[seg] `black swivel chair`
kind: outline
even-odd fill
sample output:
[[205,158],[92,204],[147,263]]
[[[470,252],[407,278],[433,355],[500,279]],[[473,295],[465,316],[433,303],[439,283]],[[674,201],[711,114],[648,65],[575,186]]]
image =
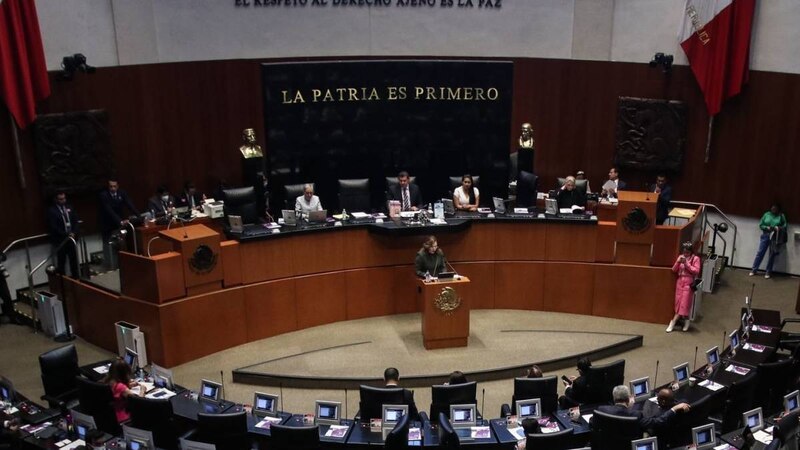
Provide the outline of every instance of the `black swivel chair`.
[[[389,177],[385,177],[386,187],[387,193],[389,189],[392,186],[398,185],[399,183],[396,176],[393,176]],[[416,177],[414,176],[409,176],[409,184],[415,184]]]
[[728,387],[722,413],[720,418],[710,417],[711,421],[717,421],[721,422],[721,433],[725,434],[743,426],[742,421],[742,414],[753,408],[755,397],[755,392],[759,379],[760,373],[752,370],[749,374],[734,382]]
[[321,448],[319,436],[319,431],[318,426],[297,427],[293,427],[282,425],[274,424],[270,426],[271,439],[269,448],[276,450],[315,450]]
[[284,204],[284,209],[293,210],[295,207],[296,198],[304,194],[304,186],[307,184],[311,184],[313,187],[313,183],[302,183],[300,184],[292,184],[284,186],[284,193],[285,197]]
[[397,422],[395,426],[385,439],[385,450],[403,450],[408,448],[408,439],[409,423],[410,419],[408,414],[406,414]]
[[224,212],[226,217],[232,215],[241,216],[243,224],[252,224],[258,222],[258,212],[256,194],[254,187],[246,187],[231,189],[223,189],[224,203]]
[[536,206],[538,183],[538,176],[532,173],[525,171],[520,171],[518,180],[517,181],[517,186],[516,207],[531,207]]
[[526,450],[566,450],[581,447],[585,445],[585,440],[574,434],[574,428],[567,428],[567,429],[552,433],[546,433],[528,434],[526,438]]
[[133,427],[152,432],[156,447],[171,450],[177,450],[178,446],[178,439],[179,435],[176,431],[177,425],[174,421],[172,403],[167,399],[152,399],[136,396],[129,396],[127,400],[127,407],[131,420],[131,424]]
[[215,445],[217,450],[234,450],[251,449],[251,444],[247,428],[247,414],[244,410],[239,412],[222,414],[214,414],[198,413],[198,427],[194,439]]
[[359,392],[360,396],[359,409],[359,417],[361,422],[368,422],[373,419],[382,417],[382,405],[387,404],[396,404],[394,405],[406,404],[404,400],[404,389],[399,387],[393,388],[381,388],[364,385],[360,385]]
[[76,378],[80,373],[77,351],[73,343],[44,353],[39,356],[42,383],[45,394],[41,398],[49,403],[50,408],[59,408],[63,411],[76,405],[78,393]]
[[782,409],[783,396],[789,389],[789,382],[794,363],[791,359],[785,359],[770,363],[762,363],[757,366],[757,372],[759,379],[754,397],[758,403],[762,408],[765,415],[770,415]]
[[[583,193],[584,197],[586,195],[588,180],[575,180],[575,185],[578,190]],[[566,178],[559,177],[557,178],[558,186],[558,190],[566,184]]]
[[800,425],[799,421],[800,417],[800,411],[794,411],[780,419],[775,425],[773,431],[774,440],[780,441],[781,446],[777,448],[796,450],[798,449],[798,432],[800,429]]
[[76,377],[76,381],[78,389],[79,406],[78,411],[94,418],[95,423],[98,429],[112,435],[117,435],[121,433],[121,428],[117,420],[113,402],[114,402],[112,390],[110,385],[106,383],[92,381],[81,377]]
[[673,419],[664,429],[658,430],[656,434],[659,441],[659,448],[670,448],[688,445],[692,443],[692,428],[707,424],[712,410],[716,410],[722,406],[725,394],[720,390],[705,396],[694,402],[690,403],[690,411],[685,413],[678,413]]
[[516,401],[532,399],[537,398],[541,399],[541,410],[542,415],[551,415],[558,407],[558,395],[557,393],[558,381],[556,376],[549,376],[540,378],[527,378],[523,377],[514,379],[514,390],[510,406],[506,405],[501,405],[501,417],[511,414],[516,414]]
[[596,410],[591,419],[591,446],[593,450],[611,450],[630,449],[630,441],[642,438],[642,431],[637,417],[623,416],[618,416],[606,413],[602,411]]
[[340,209],[345,209],[351,211],[361,211],[359,212],[371,211],[370,188],[370,183],[368,178],[362,179],[339,179],[339,203]]
[[448,450],[459,449],[460,447],[460,440],[458,435],[453,428],[447,416],[443,412],[438,414],[438,425],[439,448]]
[[614,387],[620,385],[624,384],[624,380],[625,360],[619,360],[608,364],[591,366],[587,372],[587,399],[585,403],[589,403],[604,404],[613,402],[612,393]]
[[448,418],[450,413],[450,406],[460,404],[477,404],[476,394],[477,388],[477,382],[473,381],[467,383],[451,385],[435,385],[431,387],[432,401],[430,408],[430,416],[433,418],[438,417],[441,412]]
[[[462,182],[462,176],[450,176],[449,179],[450,189],[448,192],[449,195],[446,198],[452,197],[452,193],[456,188],[461,186]],[[480,186],[480,176],[472,176],[473,182],[473,186],[479,188]]]

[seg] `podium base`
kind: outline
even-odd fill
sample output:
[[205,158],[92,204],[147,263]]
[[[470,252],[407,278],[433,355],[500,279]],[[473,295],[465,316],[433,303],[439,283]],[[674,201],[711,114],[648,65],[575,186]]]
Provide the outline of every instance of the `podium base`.
[[426,350],[437,349],[459,347],[464,347],[468,346],[468,337],[464,337],[462,338],[436,339],[434,340],[424,340],[424,346]]

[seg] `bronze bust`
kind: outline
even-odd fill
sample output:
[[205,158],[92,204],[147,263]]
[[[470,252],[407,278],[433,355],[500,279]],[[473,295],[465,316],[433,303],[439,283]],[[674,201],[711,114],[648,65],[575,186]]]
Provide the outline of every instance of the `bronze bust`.
[[523,123],[521,129],[521,135],[519,138],[519,148],[528,148],[533,149],[535,144],[532,133],[533,132],[532,127],[530,123]]
[[248,128],[244,130],[242,135],[244,143],[239,149],[242,155],[245,159],[263,157],[263,153],[261,148],[256,142],[256,138],[254,129]]

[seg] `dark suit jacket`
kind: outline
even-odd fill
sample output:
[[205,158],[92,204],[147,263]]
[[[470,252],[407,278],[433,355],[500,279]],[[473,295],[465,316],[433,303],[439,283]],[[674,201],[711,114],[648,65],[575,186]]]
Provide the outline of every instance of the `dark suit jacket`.
[[[419,188],[416,184],[410,183],[409,186],[410,205],[420,208],[424,205],[421,193]],[[400,201],[402,206],[402,195],[401,190],[399,184],[390,186],[387,192],[387,200],[395,200]]]
[[[669,206],[671,201],[672,195],[672,189],[669,184],[665,184],[660,193],[657,203],[657,211],[656,216],[658,224],[662,224],[667,219],[669,211]],[[651,192],[655,192],[656,185],[651,187]]]
[[[190,207],[189,197],[186,191],[183,191],[177,200],[176,207]],[[193,196],[196,207],[200,206],[202,202],[202,196],[199,192],[195,192]]]
[[581,375],[574,380],[570,386],[565,389],[565,397],[577,404],[581,404],[586,402],[589,394],[588,384],[588,380],[586,376]]
[[65,205],[70,224],[70,230],[67,232],[65,221],[59,208],[56,204],[52,204],[47,211],[47,223],[51,244],[58,245],[71,233],[77,235],[79,231],[79,218],[70,204]]
[[557,198],[559,208],[568,208],[574,205],[585,207],[586,203],[586,196],[577,187],[571,191],[565,189],[559,190]]
[[126,217],[124,213],[126,208],[130,214],[138,215],[139,213],[124,190],[117,190],[117,197],[115,200],[107,189],[100,193],[99,200],[100,205],[99,218],[101,230],[105,235],[120,227],[120,222]]
[[175,200],[173,196],[169,196],[169,199],[165,208],[165,206],[160,197],[157,195],[150,198],[147,205],[147,210],[153,212],[155,216],[163,216],[168,212],[166,208],[175,207]]
[[599,410],[606,413],[619,416],[634,417],[638,419],[640,427],[643,430],[657,431],[667,425],[670,421],[675,416],[675,412],[670,409],[660,415],[651,417],[645,417],[642,411],[637,410],[633,410],[627,407],[616,404],[614,405],[604,405],[597,408]]
[[[416,421],[420,420],[418,410],[414,398],[414,393],[408,389],[403,389],[404,400],[404,404],[408,405],[409,409],[409,420]],[[384,387],[391,388],[395,388],[400,386],[394,385],[387,385]]]

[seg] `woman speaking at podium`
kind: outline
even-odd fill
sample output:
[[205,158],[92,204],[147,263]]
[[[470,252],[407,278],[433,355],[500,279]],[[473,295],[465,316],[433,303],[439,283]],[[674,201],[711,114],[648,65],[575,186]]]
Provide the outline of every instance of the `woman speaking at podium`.
[[417,253],[415,260],[416,275],[421,278],[427,278],[427,276],[437,277],[442,272],[447,271],[446,267],[447,263],[443,252],[439,249],[436,237],[431,235],[426,238],[421,248]]

